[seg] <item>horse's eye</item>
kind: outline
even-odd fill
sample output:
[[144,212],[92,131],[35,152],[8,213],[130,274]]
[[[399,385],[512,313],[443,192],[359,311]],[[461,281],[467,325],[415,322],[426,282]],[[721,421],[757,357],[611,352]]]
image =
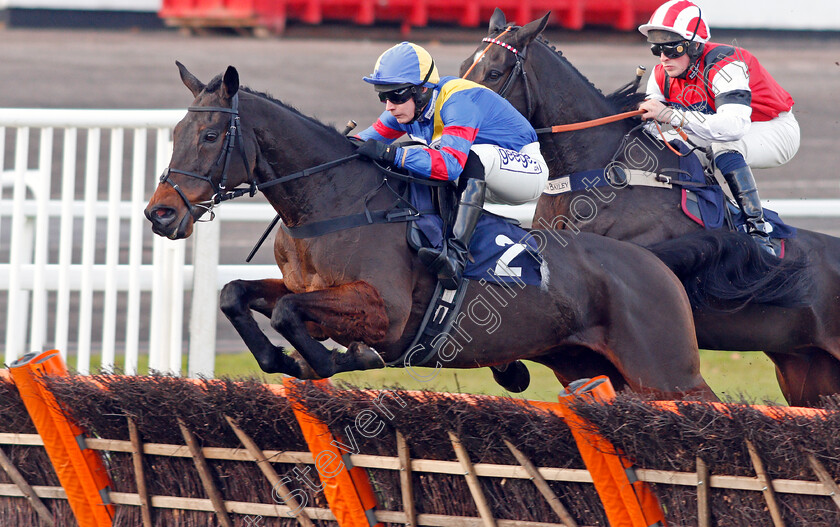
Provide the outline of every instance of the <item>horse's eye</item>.
[[219,134],[215,131],[207,131],[204,136],[204,140],[208,142],[213,142],[217,139]]
[[497,80],[502,77],[502,72],[501,72],[497,70],[492,70],[488,73],[487,78],[488,80],[493,81]]

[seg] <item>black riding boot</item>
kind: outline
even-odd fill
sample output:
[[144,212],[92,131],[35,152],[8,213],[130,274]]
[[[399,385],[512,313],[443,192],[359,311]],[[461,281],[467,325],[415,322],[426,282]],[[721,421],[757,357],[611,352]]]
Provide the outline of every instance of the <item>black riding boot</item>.
[[468,256],[469,244],[477,223],[483,211],[486,184],[484,180],[476,179],[469,179],[463,192],[454,222],[452,239],[445,240],[441,251],[424,247],[417,252],[420,259],[447,289],[455,289],[460,281]]
[[748,233],[764,250],[775,256],[775,252],[769,237],[765,230],[765,220],[755,181],[749,166],[745,166],[723,175],[739,207],[746,217],[746,222]]

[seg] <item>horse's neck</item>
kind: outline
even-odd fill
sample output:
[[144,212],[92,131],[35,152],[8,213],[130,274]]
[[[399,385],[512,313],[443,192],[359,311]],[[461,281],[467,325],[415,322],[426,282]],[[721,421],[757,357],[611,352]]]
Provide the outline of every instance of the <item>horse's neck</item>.
[[[264,183],[353,154],[350,145],[318,124],[285,108],[278,110],[274,107],[260,109],[260,121],[254,128],[257,145],[257,158],[255,177],[259,183]],[[373,169],[355,162],[351,162],[266,188],[265,195],[287,225],[292,226],[337,216],[337,212],[344,214],[354,213],[363,206],[364,197],[377,185]]]
[[[534,90],[542,95],[531,121],[536,128],[546,128],[558,125],[583,122],[615,114],[614,110],[603,95],[569,64],[563,63],[544,68],[542,74],[550,78],[539,78],[539,84],[545,86],[555,86],[554,90]],[[612,158],[624,135],[629,131],[630,127],[626,122],[615,123],[573,132],[564,132],[541,135],[542,152],[548,163],[560,173],[566,174],[605,167]]]
[[[542,151],[549,164],[559,169],[565,174],[605,167],[613,157],[629,127],[624,123],[620,122],[571,132],[548,133],[541,137]],[[540,107],[534,127],[546,128],[556,125],[583,122],[609,115],[613,111],[604,109],[585,111],[577,111],[573,116],[567,115],[550,108],[540,116]],[[564,99],[570,102],[574,99]]]

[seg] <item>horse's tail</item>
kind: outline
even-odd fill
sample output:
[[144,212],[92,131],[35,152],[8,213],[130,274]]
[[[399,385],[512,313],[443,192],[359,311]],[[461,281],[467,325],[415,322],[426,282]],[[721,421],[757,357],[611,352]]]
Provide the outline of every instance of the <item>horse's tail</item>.
[[782,260],[769,255],[746,234],[721,231],[700,231],[647,247],[673,271],[683,284],[693,307],[702,307],[730,311],[740,310],[748,303],[752,303],[784,307],[798,307],[806,305],[814,283],[807,271],[808,263],[806,255],[795,258],[787,257]]

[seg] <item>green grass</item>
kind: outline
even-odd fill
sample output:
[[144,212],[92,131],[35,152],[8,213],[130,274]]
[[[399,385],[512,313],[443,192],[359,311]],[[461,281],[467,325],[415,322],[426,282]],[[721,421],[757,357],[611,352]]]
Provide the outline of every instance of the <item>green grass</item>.
[[[757,403],[771,402],[777,404],[785,404],[776,380],[773,364],[763,353],[748,353],[700,350],[701,372],[716,394],[723,400],[744,400]],[[359,386],[376,388],[400,386],[406,389],[427,389],[436,391],[508,395],[493,379],[489,368],[464,370],[442,369],[437,371],[427,368],[415,368],[417,377],[430,379],[423,383],[404,369],[390,369],[343,373],[334,377],[334,381],[343,381]],[[215,364],[215,376],[248,377],[260,377],[267,383],[281,383],[281,375],[267,375],[262,373],[249,352],[229,354],[217,354]],[[528,390],[516,396],[528,399],[551,401],[556,400],[560,385],[549,369],[533,362],[526,362],[531,374],[531,384]],[[148,355],[140,355],[139,360],[139,370],[142,374],[148,371]],[[92,357],[92,371],[98,371],[98,357]],[[122,368],[124,361],[122,357],[117,357],[118,370]],[[75,360],[71,357],[68,364],[75,367]]]
[[775,368],[772,362],[765,354],[756,352],[732,352],[701,350],[700,354],[701,362],[701,372],[708,383],[719,397],[724,400],[734,399],[739,401],[743,399],[756,403],[763,403],[786,404],[776,379]]
[[[772,402],[776,404],[786,404],[777,383],[773,363],[762,353],[743,353],[701,350],[701,372],[716,394],[723,400],[745,400],[757,403]],[[416,377],[427,376],[433,379],[427,382],[421,382],[404,369],[390,369],[338,374],[334,379],[351,383],[358,386],[379,388],[397,385],[407,389],[429,389],[437,391],[507,395],[505,391],[495,383],[488,368],[464,370],[442,369],[435,374],[434,370],[426,368],[416,368]],[[555,401],[561,387],[549,368],[532,362],[527,362],[531,375],[531,384],[528,390],[517,396],[535,400]],[[216,375],[244,376],[261,374],[255,360],[247,353],[237,354],[219,354],[216,359]],[[280,382],[280,376],[265,375],[266,382]]]

